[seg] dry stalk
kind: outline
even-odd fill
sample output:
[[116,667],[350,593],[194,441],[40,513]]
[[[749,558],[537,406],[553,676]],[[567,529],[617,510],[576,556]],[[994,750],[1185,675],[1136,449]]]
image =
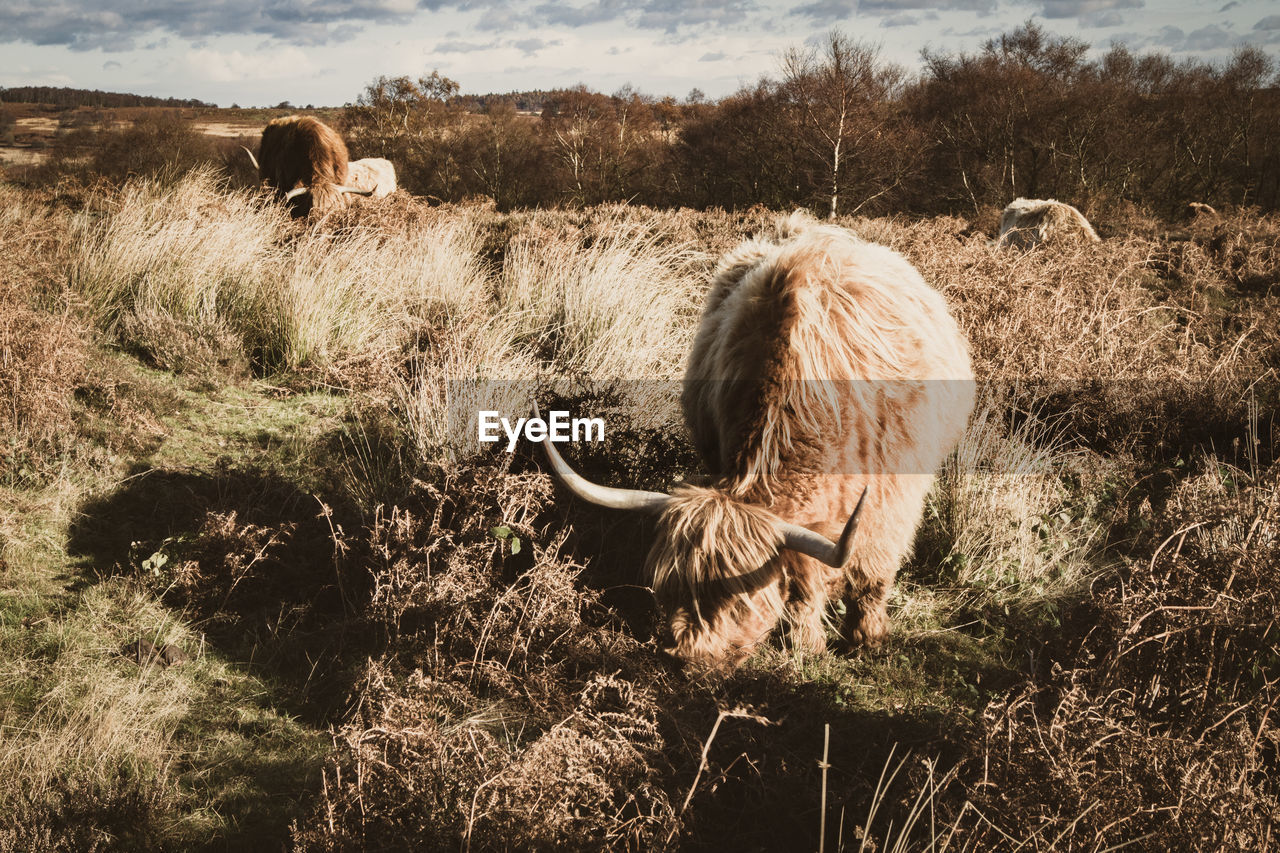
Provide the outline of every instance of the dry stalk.
[[[696,790],[702,774],[708,765],[708,756],[710,747],[715,738],[721,724],[726,718],[733,717],[747,719],[765,725],[774,725],[773,721],[760,715],[754,714],[741,707],[730,709],[721,709],[702,748],[701,753],[700,763],[693,781],[676,817],[682,817],[689,805]],[[668,845],[672,842],[678,829],[678,825],[668,836],[667,841]]]
[[831,766],[829,760],[830,726],[828,722],[824,727],[824,744],[822,760],[818,763],[822,773],[820,824],[819,846],[818,853],[824,853],[827,804],[828,771]]

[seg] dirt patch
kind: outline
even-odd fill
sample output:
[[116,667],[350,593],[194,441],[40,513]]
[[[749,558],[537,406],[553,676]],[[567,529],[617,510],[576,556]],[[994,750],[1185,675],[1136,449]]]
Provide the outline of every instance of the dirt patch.
[[261,132],[260,124],[248,125],[224,122],[192,122],[192,127],[199,132],[209,136],[232,138],[244,136],[255,136]]
[[28,117],[16,119],[16,126],[21,131],[32,132],[51,135],[56,132],[59,126],[59,120],[56,118]]
[[9,166],[28,166],[37,165],[47,159],[47,152],[30,148],[4,147],[0,150],[0,165]]

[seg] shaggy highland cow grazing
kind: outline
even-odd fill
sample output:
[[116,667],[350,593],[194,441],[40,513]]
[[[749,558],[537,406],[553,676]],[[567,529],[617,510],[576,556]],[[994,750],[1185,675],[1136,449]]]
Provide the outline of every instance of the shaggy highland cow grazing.
[[792,642],[811,651],[825,647],[822,617],[830,598],[842,595],[847,607],[843,634],[851,644],[877,645],[887,633],[886,596],[914,537],[935,470],[963,434],[974,393],[967,343],[942,298],[899,253],[797,214],[780,222],[776,239],[748,241],[722,259],[714,276],[687,368],[682,402],[689,431],[714,480],[709,487],[682,486],[669,495],[597,486],[573,473],[547,442],[546,449],[559,476],[582,498],[608,506],[642,509],[660,514],[648,562],[657,595],[669,619],[674,656],[703,664],[742,661],[786,616]]
[[1000,226],[1000,235],[995,245],[1000,248],[1010,247],[1029,249],[1044,243],[1063,240],[1082,240],[1100,243],[1100,239],[1083,214],[1073,206],[1052,199],[1046,200],[1017,198],[1002,211]]
[[372,192],[348,186],[348,151],[340,135],[324,123],[309,116],[292,116],[274,119],[263,130],[257,159],[250,155],[258,169],[261,180],[290,202],[294,215],[304,215],[310,210],[322,212],[344,204],[347,192],[368,195]]

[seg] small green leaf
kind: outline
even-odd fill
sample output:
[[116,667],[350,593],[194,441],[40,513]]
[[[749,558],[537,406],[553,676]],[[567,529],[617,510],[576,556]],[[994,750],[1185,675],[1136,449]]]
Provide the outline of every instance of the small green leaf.
[[521,540],[517,537],[512,537],[511,542],[511,553],[514,555],[519,553],[521,549]]
[[142,562],[142,568],[154,576],[158,576],[162,568],[168,561],[168,556],[162,551],[157,551]]
[[512,537],[512,532],[510,528],[504,525],[496,526],[491,529],[491,534],[496,538],[504,540]]

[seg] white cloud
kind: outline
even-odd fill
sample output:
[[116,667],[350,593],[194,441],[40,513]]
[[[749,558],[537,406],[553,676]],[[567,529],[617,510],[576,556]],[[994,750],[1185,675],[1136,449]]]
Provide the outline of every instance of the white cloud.
[[1121,9],[1140,9],[1145,5],[1144,0],[1045,0],[1041,12],[1048,19],[1077,18],[1083,20],[1096,19],[1106,13]]
[[196,49],[185,54],[184,61],[190,71],[198,78],[203,78],[215,82],[234,82],[302,76],[314,72],[315,67],[304,50],[291,46],[277,47],[272,50],[247,54],[238,50],[221,51],[210,48]]

